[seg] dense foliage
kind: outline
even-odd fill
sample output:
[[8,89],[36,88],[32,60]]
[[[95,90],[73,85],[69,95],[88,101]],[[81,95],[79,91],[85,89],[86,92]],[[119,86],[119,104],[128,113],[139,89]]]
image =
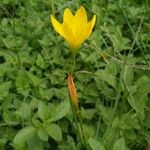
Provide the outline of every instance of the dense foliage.
[[81,47],[77,55],[76,69],[74,75],[74,79],[77,91],[81,113],[83,130],[88,147],[93,150],[140,150],[150,143],[150,44],[150,40],[149,36],[150,28],[150,13],[148,0],[119,0],[115,1],[109,0],[53,0],[49,1],[45,0],[1,0],[0,3],[0,150],[10,150],[14,149],[23,150],[53,150],[57,149],[62,150],[76,150],[81,149],[81,144],[77,135],[76,127],[70,105],[66,77],[72,66],[72,60],[71,53],[67,45],[61,37],[56,34],[50,23],[50,14],[54,14],[61,22],[64,9],[67,7],[74,12],[82,5],[86,8],[89,19],[96,13],[97,19],[96,25],[92,34]]

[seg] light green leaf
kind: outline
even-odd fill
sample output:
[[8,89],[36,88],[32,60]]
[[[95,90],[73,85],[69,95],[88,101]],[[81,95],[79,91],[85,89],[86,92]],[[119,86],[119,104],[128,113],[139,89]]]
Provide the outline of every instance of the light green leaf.
[[39,54],[36,61],[37,66],[42,67],[40,68],[44,69],[45,65],[43,57]]
[[92,118],[95,114],[96,113],[96,109],[86,109],[82,108],[81,110],[81,114],[83,118],[90,119],[88,120],[92,119]]
[[62,137],[62,132],[59,126],[55,124],[50,124],[46,126],[47,134],[48,132],[49,136],[51,136],[54,140],[59,141],[61,141]]
[[99,109],[103,119],[106,124],[108,124],[110,120],[111,117],[112,119],[113,109],[109,107],[109,108],[102,105],[99,105]]
[[48,114],[49,114],[47,106],[45,103],[46,102],[40,101],[39,100],[38,110],[38,114],[40,118],[44,121],[48,119]]
[[89,144],[92,150],[105,150],[105,148],[103,144],[97,140],[95,139],[90,138],[88,141]]
[[126,65],[124,68],[123,78],[126,85],[132,85],[133,79],[133,69],[129,66]]
[[16,83],[17,91],[20,93],[24,93],[29,87],[29,81],[27,77],[23,71],[18,71],[16,80],[15,85]]
[[56,108],[53,113],[52,118],[48,120],[49,124],[51,122],[56,121],[62,118],[67,115],[70,109],[70,104],[69,99],[67,99],[61,103],[57,106],[56,107]]
[[113,150],[126,150],[125,143],[125,142],[124,138],[119,138],[121,139],[118,139],[115,143],[113,147]]
[[48,134],[45,129],[46,128],[42,127],[38,130],[37,134],[41,140],[42,139],[44,141],[48,141]]
[[27,120],[31,118],[31,108],[30,104],[24,103],[23,103],[18,112],[18,113],[21,117],[23,119]]
[[36,135],[35,135],[27,142],[28,146],[28,149],[26,150],[44,150],[44,148],[43,148],[45,143],[43,143],[43,141]]
[[15,137],[13,141],[14,145],[14,146],[17,150],[21,150],[24,149],[25,145],[25,141],[26,143],[36,132],[36,128],[32,126],[28,127],[26,127],[20,130]]
[[30,82],[35,86],[37,86],[43,81],[37,76],[36,76],[29,72],[26,72],[27,77]]
[[[129,95],[130,93],[130,97],[128,97],[128,101],[129,103],[135,111],[141,115],[141,119],[143,118],[144,120],[144,111],[146,110],[144,110],[147,106],[146,107],[146,103],[148,100],[148,94],[150,90],[149,91],[150,87],[150,84],[141,84],[141,86],[140,84],[138,88],[137,86],[137,91],[132,94],[130,91]],[[129,92],[129,89],[128,90]]]
[[95,74],[97,79],[98,78],[106,82],[113,87],[116,88],[116,80],[115,76],[114,76],[109,72],[106,70],[99,70],[101,71],[97,71]]
[[4,82],[0,83],[0,98],[6,97],[8,95],[10,86],[11,86],[11,82]]

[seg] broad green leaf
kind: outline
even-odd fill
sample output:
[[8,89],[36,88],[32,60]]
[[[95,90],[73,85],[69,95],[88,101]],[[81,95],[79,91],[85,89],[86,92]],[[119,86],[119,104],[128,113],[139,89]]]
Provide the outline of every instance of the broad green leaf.
[[23,71],[18,71],[15,84],[16,84],[17,90],[19,93],[23,93],[27,90],[29,89],[29,80]]
[[119,133],[117,132],[119,132],[118,129],[119,128],[115,128],[111,127],[112,128],[108,128],[105,132],[105,133],[102,138],[103,140],[104,146],[105,144],[106,149],[108,149],[108,150],[112,148],[112,144],[108,144],[108,143],[112,143],[112,142],[117,140],[117,137]]
[[8,23],[8,19],[7,18],[3,18],[1,22],[1,23],[4,28]]
[[97,140],[96,139],[90,138],[88,141],[89,144],[92,150],[105,150],[105,148],[103,144]]
[[49,123],[52,122],[56,121],[66,116],[68,113],[70,109],[70,104],[69,99],[66,99],[66,100],[62,102],[58,105],[57,104],[56,108],[53,113],[52,118],[48,120]]
[[31,74],[33,73],[27,72],[26,73],[27,77],[31,84],[33,84],[35,86],[39,86],[39,85],[42,81],[38,76]]
[[45,142],[44,144],[43,141],[36,135],[35,135],[27,142],[28,146],[28,149],[26,150],[44,150],[44,146]]
[[32,126],[28,126],[30,127],[26,127],[20,130],[15,137],[13,141],[14,147],[19,150],[20,150],[24,149],[25,145],[25,141],[26,143],[36,132],[36,128]]
[[95,114],[96,113],[96,109],[86,109],[82,108],[81,113],[82,117],[90,120],[91,118],[92,120],[92,118]]
[[131,130],[125,130],[124,134],[124,138],[129,141],[133,141],[137,139],[138,137],[138,135],[136,133],[134,129],[129,129]]
[[119,138],[121,139],[118,139],[115,143],[113,147],[113,150],[126,150],[125,143],[125,142],[124,138]]
[[44,69],[45,65],[43,57],[39,54],[36,61],[36,64],[43,69]]
[[42,101],[39,101],[38,110],[38,114],[39,116],[42,120],[43,121],[47,120],[49,115],[48,116],[49,113],[46,103]]
[[95,127],[91,124],[82,124],[85,138],[87,139],[94,136],[95,134]]
[[95,74],[96,77],[94,78],[98,78],[106,82],[113,87],[116,88],[116,80],[115,76],[114,76],[109,72],[105,70],[99,70],[101,71],[97,71]]
[[31,108],[30,104],[24,103],[23,103],[18,112],[22,119],[23,119],[27,120],[31,118]]
[[59,126],[55,124],[52,124],[52,123],[46,126],[47,133],[49,134],[50,138],[51,136],[54,140],[58,141],[61,141],[62,137],[62,132]]
[[135,128],[136,129],[140,129],[141,128],[140,125],[137,113],[129,112],[122,115],[122,117],[121,128],[124,129],[131,129]]
[[48,134],[44,127],[40,127],[42,128],[39,128],[37,134],[41,140],[46,141],[48,141]]
[[113,109],[112,108],[103,106],[104,105],[99,105],[100,114],[101,114],[103,119],[106,124],[108,124],[110,120],[111,117],[112,119]]
[[42,99],[47,100],[47,101],[51,99],[53,95],[53,91],[54,90],[50,89],[39,88],[39,93]]
[[150,129],[150,111],[149,111],[147,112],[146,113],[146,114],[144,122],[144,126]]
[[0,83],[0,99],[7,96],[9,92],[9,89],[11,85],[11,82],[9,80],[8,82],[4,82]]
[[141,84],[138,88],[137,86],[137,91],[134,93],[133,94],[129,93],[131,95],[128,97],[128,101],[129,103],[135,111],[141,115],[141,119],[144,118],[144,110],[147,106],[146,107],[146,102],[147,102],[149,98],[148,99],[148,94],[150,90],[149,91],[150,87],[150,84]]
[[123,77],[125,84],[129,86],[130,85],[132,85],[133,79],[133,69],[129,66],[126,65],[124,68],[124,69]]
[[98,96],[98,91],[94,83],[89,83],[85,88],[84,90],[84,94],[87,95],[94,97],[98,97],[99,95]]

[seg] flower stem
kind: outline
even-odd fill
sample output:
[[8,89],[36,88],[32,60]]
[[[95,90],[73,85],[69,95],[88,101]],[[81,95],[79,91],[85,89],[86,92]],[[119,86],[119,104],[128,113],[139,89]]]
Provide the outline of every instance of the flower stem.
[[74,117],[77,130],[77,133],[82,146],[84,147],[84,142],[81,130],[80,123],[79,125],[78,120],[77,113],[76,113],[78,108],[75,108],[75,107],[72,101],[71,102],[71,98],[70,97],[70,101],[72,112]]
[[55,13],[55,9],[54,4],[55,6],[55,0],[51,0],[51,6],[53,16]]
[[74,70],[75,72],[76,64],[76,54],[71,55],[73,56],[73,62],[72,73],[73,75]]
[[84,148],[85,146],[86,150],[89,150],[89,148],[86,141],[83,130],[82,119],[81,113],[78,108],[77,112],[77,116],[79,121],[81,132],[82,137],[84,144]]

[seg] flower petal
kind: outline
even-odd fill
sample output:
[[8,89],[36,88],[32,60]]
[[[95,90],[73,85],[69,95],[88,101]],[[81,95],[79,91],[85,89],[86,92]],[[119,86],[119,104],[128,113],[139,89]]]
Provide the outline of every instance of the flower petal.
[[74,48],[75,41],[75,37],[74,32],[72,26],[69,25],[65,22],[63,22],[63,32],[64,30],[65,37],[64,37],[67,42],[72,49]]
[[91,21],[92,26],[92,30],[94,26],[96,21],[96,15],[94,15]]
[[83,6],[81,6],[78,10],[75,15],[75,19],[77,23],[81,24],[79,25],[87,23],[87,15],[85,10]]
[[94,15],[92,19],[88,24],[85,32],[86,32],[86,37],[87,39],[90,35],[92,31],[96,21],[96,16]]
[[55,16],[51,15],[51,21],[53,26],[57,33],[58,33],[62,36],[65,37],[65,34],[62,27],[62,24],[57,21],[54,17]]
[[96,16],[94,15],[91,22],[87,23],[84,28],[83,27],[81,32],[80,30],[80,35],[78,36],[77,37],[75,41],[76,43],[75,44],[79,46],[81,45],[81,43],[85,41],[90,35],[95,24],[96,20]]
[[64,10],[63,21],[67,23],[67,24],[71,22],[72,23],[74,23],[74,17],[71,11],[67,8]]

